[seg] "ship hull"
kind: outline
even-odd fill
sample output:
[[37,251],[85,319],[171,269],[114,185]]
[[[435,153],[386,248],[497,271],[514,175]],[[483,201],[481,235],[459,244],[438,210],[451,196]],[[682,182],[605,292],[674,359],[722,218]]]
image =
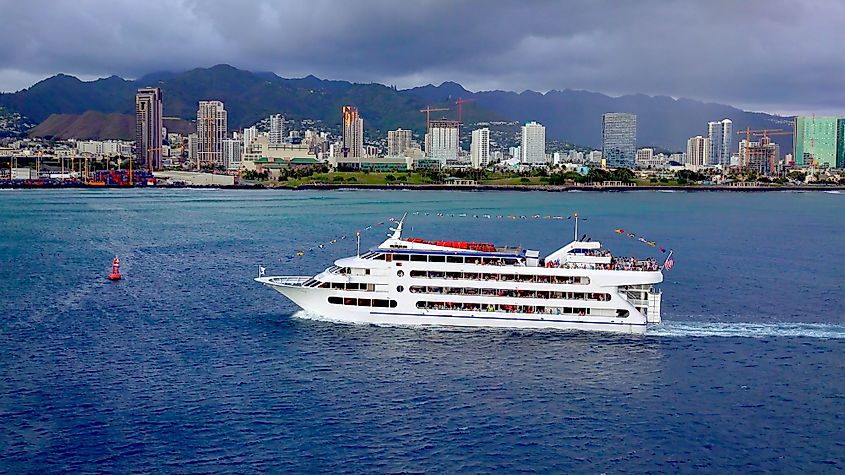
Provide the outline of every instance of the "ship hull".
[[395,308],[382,308],[339,306],[328,303],[328,297],[341,294],[328,290],[291,285],[272,284],[268,278],[255,279],[279,292],[305,311],[333,321],[363,324],[409,326],[444,326],[506,328],[548,330],[575,330],[613,332],[631,334],[643,334],[646,330],[646,323],[644,319],[632,318],[621,321],[617,319],[590,316],[525,313],[507,313],[476,311],[417,309],[406,299],[399,298]]

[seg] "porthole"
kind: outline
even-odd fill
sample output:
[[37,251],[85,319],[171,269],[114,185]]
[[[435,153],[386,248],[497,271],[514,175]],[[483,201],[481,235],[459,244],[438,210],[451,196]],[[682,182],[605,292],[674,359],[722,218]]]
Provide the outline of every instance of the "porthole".
[[399,270],[398,272],[397,270],[397,275],[398,277],[402,277],[404,276],[404,272],[403,270]]
[[398,285],[396,289],[398,293],[399,291],[400,293],[404,291],[404,287],[400,285],[399,287]]

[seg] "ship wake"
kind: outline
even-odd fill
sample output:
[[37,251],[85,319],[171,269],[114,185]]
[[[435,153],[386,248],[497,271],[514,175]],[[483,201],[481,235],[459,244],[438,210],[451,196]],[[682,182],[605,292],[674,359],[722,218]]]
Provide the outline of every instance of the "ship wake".
[[661,325],[648,329],[647,336],[683,337],[734,337],[757,338],[782,337],[801,337],[827,339],[834,339],[845,338],[845,326],[841,325],[817,323],[753,323],[731,322],[696,322],[664,321]]

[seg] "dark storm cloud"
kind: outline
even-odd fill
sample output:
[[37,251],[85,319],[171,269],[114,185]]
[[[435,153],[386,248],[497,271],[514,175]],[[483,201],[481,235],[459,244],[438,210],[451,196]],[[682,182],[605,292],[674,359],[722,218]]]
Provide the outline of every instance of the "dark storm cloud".
[[837,0],[676,1],[668,0],[611,1],[591,0],[564,2],[538,1],[335,1],[313,0],[307,2],[162,0],[132,1],[0,0],[4,23],[0,33],[0,89],[14,89],[60,71],[91,78],[114,74],[132,78],[152,71],[179,70],[224,63],[251,70],[268,70],[287,77],[314,74],[321,77],[393,84],[405,87],[454,79],[471,89],[542,90],[572,88],[619,94],[640,92],[711,100],[779,112],[812,111],[824,112],[845,109],[845,94],[841,85],[845,70],[840,52],[844,37],[845,3]]

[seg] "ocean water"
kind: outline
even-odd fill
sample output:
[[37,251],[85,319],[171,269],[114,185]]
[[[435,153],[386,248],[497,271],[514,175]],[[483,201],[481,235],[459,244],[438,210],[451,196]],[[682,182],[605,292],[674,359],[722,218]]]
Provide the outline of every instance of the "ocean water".
[[[504,472],[841,472],[845,467],[845,223],[845,195],[829,193],[776,193],[312,192],[195,190],[0,190],[0,471],[7,473],[128,472],[185,473],[331,472],[340,473],[405,472],[463,473]],[[533,219],[533,215],[565,216],[576,210],[582,218],[580,230],[619,254],[663,258],[659,250],[613,232],[619,227],[674,250],[675,264],[664,282],[664,324],[641,337],[597,333],[363,326],[326,322],[300,311],[281,296],[251,281],[261,264],[272,274],[315,274],[337,258],[355,253],[354,232],[362,230],[362,249],[383,240],[390,219],[408,211],[407,236],[518,244],[548,252],[568,241],[573,233],[571,220]],[[112,256],[121,257],[124,281],[106,281]]]

